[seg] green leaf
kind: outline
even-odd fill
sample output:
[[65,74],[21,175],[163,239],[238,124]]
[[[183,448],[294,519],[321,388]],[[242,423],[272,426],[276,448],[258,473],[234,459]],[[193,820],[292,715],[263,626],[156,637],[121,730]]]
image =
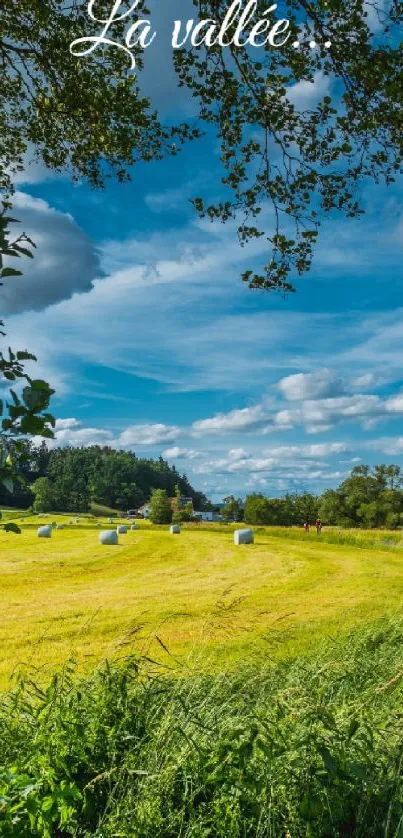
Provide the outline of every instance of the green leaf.
[[18,270],[14,269],[10,267],[6,267],[1,270],[0,275],[1,278],[4,278],[16,276],[21,276],[22,272]]
[[33,255],[29,250],[25,248],[20,246],[21,245],[15,245],[16,249],[18,252],[19,253],[33,259]]
[[331,775],[335,776],[337,773],[337,769],[338,767],[336,762],[328,749],[325,745],[321,745],[317,747],[318,752],[322,758],[325,766]]
[[300,812],[301,816],[304,820],[308,822],[314,820],[320,815],[321,811],[321,804],[319,799],[310,794],[306,794],[303,798],[300,805]]

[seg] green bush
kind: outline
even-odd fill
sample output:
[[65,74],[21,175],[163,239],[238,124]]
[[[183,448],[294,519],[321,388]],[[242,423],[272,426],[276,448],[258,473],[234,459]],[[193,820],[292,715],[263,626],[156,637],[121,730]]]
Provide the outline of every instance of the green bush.
[[329,643],[310,658],[257,667],[245,665],[234,672],[214,675],[155,676],[146,662],[133,657],[120,666],[104,665],[86,681],[77,680],[71,663],[43,689],[30,680],[21,678],[14,690],[2,698],[0,706],[0,835],[9,838],[78,836],[164,838],[215,836],[222,838],[329,836],[399,836],[403,819],[402,771],[403,743],[402,697],[403,623],[383,621],[363,632],[353,631],[341,643]]
[[157,489],[152,492],[150,503],[150,511],[149,516],[152,523],[157,524],[170,524],[172,520],[172,509],[170,500],[165,489]]

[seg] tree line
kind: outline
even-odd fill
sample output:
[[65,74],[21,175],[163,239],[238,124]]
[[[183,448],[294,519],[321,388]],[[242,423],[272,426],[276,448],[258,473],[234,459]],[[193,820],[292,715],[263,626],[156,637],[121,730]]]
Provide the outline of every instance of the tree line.
[[17,477],[12,494],[4,485],[0,486],[0,505],[26,509],[32,507],[34,511],[88,512],[94,503],[119,510],[135,509],[149,500],[154,489],[164,489],[169,497],[174,497],[177,487],[182,495],[193,499],[195,508],[203,509],[208,499],[193,488],[185,474],[180,475],[175,466],[170,466],[161,456],[157,459],[138,458],[135,453],[115,450],[109,447],[91,446],[87,448],[49,448],[44,440],[40,446],[36,446],[26,439],[24,454],[17,467]]
[[[38,446],[24,439],[24,451],[16,466],[17,478],[12,493],[4,484],[0,485],[0,505],[37,511],[88,512],[94,503],[118,510],[136,509],[151,499],[156,491],[156,523],[171,520],[172,511],[169,499],[182,496],[192,499],[195,510],[217,509],[203,493],[194,489],[187,477],[163,459],[138,458],[134,452],[118,450],[105,446],[50,448],[45,440]],[[345,480],[335,489],[327,489],[320,495],[304,492],[287,493],[282,497],[270,498],[260,493],[249,494],[245,500],[230,495],[224,499],[224,507],[219,509],[224,521],[243,521],[252,525],[292,526],[312,523],[319,517],[324,524],[355,527],[384,527],[393,529],[403,525],[403,471],[401,466],[380,464],[373,467],[366,465],[356,466]],[[174,515],[175,520],[191,520],[193,509],[185,507]]]
[[281,498],[269,498],[257,493],[247,496],[245,502],[232,496],[226,499],[223,515],[228,520],[243,520],[250,525],[272,525],[284,526],[301,525],[305,522],[312,523],[319,517],[324,524],[332,525],[369,528],[382,527],[393,529],[403,525],[403,471],[399,466],[380,464],[373,467],[366,465],[355,466],[351,473],[337,488],[325,490],[322,494],[317,496],[310,493],[289,493]]

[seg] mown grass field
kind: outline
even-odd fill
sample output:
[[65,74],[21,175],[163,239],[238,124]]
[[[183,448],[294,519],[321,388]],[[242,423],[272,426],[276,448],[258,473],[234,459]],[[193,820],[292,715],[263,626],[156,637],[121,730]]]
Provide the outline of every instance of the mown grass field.
[[[325,531],[321,537],[292,530],[255,528],[255,544],[235,548],[230,527],[209,525],[184,528],[180,536],[171,536],[167,527],[155,528],[142,521],[139,530],[122,535],[117,547],[99,546],[97,521],[81,516],[79,524],[69,524],[71,516],[24,517],[21,536],[0,532],[0,688],[7,688],[10,674],[22,667],[35,667],[40,674],[74,656],[83,670],[89,671],[104,657],[114,658],[126,655],[134,648],[169,664],[169,656],[158,640],[183,664],[204,669],[229,668],[241,660],[251,662],[310,652],[318,637],[335,637],[355,624],[398,610],[403,595],[403,544],[400,534],[365,532]],[[66,527],[48,539],[37,539],[36,526],[50,521],[62,522]],[[114,526],[102,521],[103,528]]]

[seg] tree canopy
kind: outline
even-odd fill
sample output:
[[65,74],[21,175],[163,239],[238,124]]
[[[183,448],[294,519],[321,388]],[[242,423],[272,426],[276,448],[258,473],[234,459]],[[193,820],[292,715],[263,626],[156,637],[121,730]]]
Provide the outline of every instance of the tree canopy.
[[366,465],[357,466],[346,480],[342,482],[337,490],[328,490],[322,496],[320,509],[321,515],[328,523],[355,526],[395,528],[403,524],[403,474],[401,468],[395,465],[382,465],[375,466],[372,470]]
[[185,475],[181,475],[161,457],[157,459],[139,458],[132,452],[115,450],[109,447],[91,446],[87,448],[48,448],[45,439],[39,447],[26,439],[22,443],[24,447],[23,456],[18,460],[17,467],[21,483],[15,487],[12,495],[6,487],[0,487],[0,503],[11,506],[26,508],[33,504],[37,511],[86,512],[92,503],[124,511],[138,507],[149,500],[154,489],[163,489],[170,497],[174,496],[177,486],[182,495],[192,499],[196,508],[203,509],[206,502],[205,496],[193,488]]
[[[283,46],[274,48],[268,43],[258,48],[240,48],[235,45],[177,51],[173,57],[180,79],[199,100],[201,118],[214,126],[220,142],[224,184],[228,191],[228,199],[208,205],[202,198],[195,200],[196,209],[203,215],[221,220],[236,219],[241,245],[261,235],[267,238],[268,260],[261,272],[245,271],[242,278],[252,287],[293,291],[293,277],[309,270],[322,216],[332,211],[353,219],[364,211],[360,199],[360,185],[369,179],[390,184],[402,170],[403,150],[403,121],[401,25],[403,5],[397,0],[386,3],[356,0],[285,0],[280,16],[289,19],[291,35]],[[298,85],[322,81],[319,102],[299,107],[292,95]],[[223,21],[228,4],[226,0],[202,0],[198,5],[200,17]],[[256,13],[248,28],[267,10],[266,0],[257,0]]]
[[[402,168],[402,55],[400,31],[403,9],[400,0],[385,3],[375,0],[287,0],[275,14],[291,21],[285,44],[274,47],[263,38],[259,47],[243,47],[230,42],[238,23],[236,16],[228,28],[226,46],[186,46],[172,51],[179,84],[186,87],[198,105],[198,124],[163,125],[151,102],[141,95],[138,77],[132,73],[125,51],[106,46],[82,58],[69,54],[71,41],[90,34],[94,27],[89,17],[87,0],[27,0],[4,0],[0,23],[0,66],[2,78],[0,93],[0,187],[11,187],[13,174],[22,166],[27,144],[31,144],[48,167],[70,170],[73,177],[85,178],[94,186],[102,186],[110,172],[122,180],[129,177],[132,163],[177,153],[181,143],[199,136],[203,127],[212,126],[219,140],[225,198],[210,202],[208,196],[193,198],[197,213],[225,222],[235,218],[241,245],[263,235],[267,240],[268,260],[259,273],[248,269],[242,277],[251,287],[292,291],[295,276],[309,270],[322,215],[337,212],[351,219],[363,212],[359,200],[360,185],[369,179],[391,183]],[[196,4],[198,20],[211,19],[221,25],[228,9],[228,0],[202,0]],[[294,96],[295,86],[321,81],[319,101],[299,109]],[[266,0],[256,0],[255,11],[245,28],[245,37],[267,10]],[[105,21],[111,15],[111,0],[96,0],[96,19]],[[115,42],[122,38],[127,20],[117,14],[111,30]],[[136,45],[131,48],[139,76],[148,54]],[[140,1],[131,14],[132,22],[147,13]]]
[[157,524],[170,524],[173,516],[171,502],[165,489],[154,489],[151,496],[150,505],[150,514],[149,516],[152,523]]
[[[83,62],[69,53],[71,41],[87,32],[89,23],[86,0],[73,0],[63,3],[53,0],[3,0],[0,16],[0,69],[2,81],[0,89],[0,109],[2,129],[0,133],[0,187],[10,187],[14,173],[23,167],[24,153],[29,143],[48,167],[57,170],[70,170],[73,177],[86,179],[95,187],[102,186],[108,173],[122,180],[128,178],[128,167],[140,160],[149,160],[176,153],[181,142],[194,134],[190,126],[164,127],[147,99],[141,95],[136,77],[127,73],[127,62],[119,50],[97,53]],[[99,18],[109,16],[111,0],[98,0],[96,5]],[[134,46],[133,50],[138,70],[143,66],[142,48]],[[123,31],[124,23],[117,21],[114,26],[118,38]],[[137,11],[141,14],[141,2]]]

